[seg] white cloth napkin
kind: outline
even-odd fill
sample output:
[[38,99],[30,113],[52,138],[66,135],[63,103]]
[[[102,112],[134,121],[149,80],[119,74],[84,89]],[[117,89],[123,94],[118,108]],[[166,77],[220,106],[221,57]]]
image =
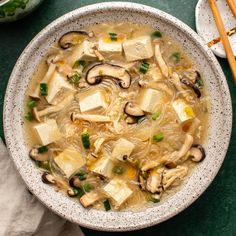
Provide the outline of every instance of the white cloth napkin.
[[56,215],[41,204],[34,196],[30,194],[15,167],[1,139],[0,140],[0,168],[1,172],[0,177],[0,236],[32,236],[30,235],[38,236],[85,236],[78,226],[67,221]]

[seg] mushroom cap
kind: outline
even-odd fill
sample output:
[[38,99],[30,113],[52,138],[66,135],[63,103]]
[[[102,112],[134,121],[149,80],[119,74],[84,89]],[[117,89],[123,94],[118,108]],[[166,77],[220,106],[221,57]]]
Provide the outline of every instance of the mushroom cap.
[[37,148],[33,148],[29,151],[29,155],[32,160],[37,161],[48,161],[50,157],[50,155],[49,151],[41,153],[39,153]]
[[145,115],[144,111],[136,104],[131,102],[127,102],[124,108],[124,111],[127,115],[136,117],[140,117]]
[[78,177],[74,176],[69,180],[69,183],[72,188],[73,187],[77,187],[77,188],[81,187],[81,182]]
[[85,31],[70,31],[61,36],[61,37],[58,42],[59,46],[63,49],[67,49],[73,45],[77,44],[81,42],[87,37],[90,35]]
[[104,77],[108,77],[119,80],[119,86],[122,88],[129,88],[131,83],[131,77],[128,71],[124,68],[118,65],[114,65],[109,63],[93,63],[87,70],[86,75],[85,77],[88,84],[92,85],[99,84],[102,80]]
[[200,98],[201,96],[201,92],[199,88],[197,87],[199,86],[197,86],[189,80],[184,78],[180,78],[181,83],[182,83],[189,87],[193,89],[193,90],[197,96],[197,98]]
[[134,116],[127,116],[125,120],[126,123],[129,124],[134,124],[138,121],[137,120]]
[[190,156],[192,161],[197,162],[203,161],[204,160],[206,156],[204,148],[201,146],[203,145],[197,144],[194,145],[193,144],[190,150],[190,154],[189,156]]
[[75,191],[74,192],[73,188],[69,188],[67,191],[68,196],[71,197],[75,197],[77,195]]
[[44,172],[42,175],[42,179],[43,183],[48,184],[55,184],[56,182],[55,178],[54,177],[51,173],[47,172]]

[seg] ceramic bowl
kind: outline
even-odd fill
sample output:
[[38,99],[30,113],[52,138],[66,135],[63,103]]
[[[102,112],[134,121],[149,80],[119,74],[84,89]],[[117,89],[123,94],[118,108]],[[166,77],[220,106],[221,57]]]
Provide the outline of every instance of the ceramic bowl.
[[43,1],[44,0],[0,0],[0,23],[10,22],[18,20],[22,18],[30,13],[38,7]]
[[[174,17],[157,9],[138,4],[123,2],[109,2],[92,5],[77,9],[61,17],[50,24],[37,35],[28,45],[18,60],[12,72],[8,85],[5,98],[4,109],[4,127],[6,142],[17,169],[31,192],[43,203],[50,209],[59,215],[69,220],[82,226],[94,229],[108,231],[119,231],[134,230],[154,225],[159,223],[175,215],[185,209],[199,197],[212,181],[216,175],[225,157],[230,138],[232,122],[232,115],[231,100],[228,87],[223,73],[214,55],[197,34],[186,25]],[[60,192],[56,192],[53,187],[46,185],[42,183],[40,173],[28,156],[28,148],[25,141],[22,127],[23,123],[22,119],[25,93],[32,75],[40,60],[44,57],[48,47],[56,42],[62,34],[72,30],[77,30],[97,23],[120,21],[138,23],[151,26],[157,28],[177,41],[187,52],[197,64],[202,74],[205,81],[205,85],[211,100],[211,108],[209,125],[208,130],[208,136],[204,144],[207,156],[205,160],[196,167],[193,172],[184,182],[180,190],[165,200],[151,207],[137,211],[106,212],[94,209],[85,209],[77,202]]]

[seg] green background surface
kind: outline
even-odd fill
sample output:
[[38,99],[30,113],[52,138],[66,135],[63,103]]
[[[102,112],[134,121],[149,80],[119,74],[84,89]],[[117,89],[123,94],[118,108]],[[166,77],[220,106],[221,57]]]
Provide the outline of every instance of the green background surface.
[[[207,235],[214,236],[236,236],[236,140],[236,129],[234,128],[232,134],[231,141],[227,155],[223,165],[214,181],[204,194],[191,206],[187,209],[173,218],[163,223],[143,230],[123,233],[108,233],[95,231],[83,228],[84,233],[89,236],[98,235],[117,235],[132,236],[136,235],[181,236],[203,236]],[[46,0],[37,10],[27,17],[17,22],[0,25],[0,114],[1,119],[0,134],[3,139],[4,137],[2,122],[2,115],[4,96],[9,76],[16,61],[22,51],[30,41],[38,32],[55,19],[64,14],[79,7],[102,1],[88,0]],[[175,16],[187,24],[195,30],[195,7],[198,0],[136,0],[136,2],[148,5],[163,10]],[[221,58],[219,61],[224,71],[229,85],[234,109],[236,101],[236,88],[233,82],[227,61]],[[236,122],[234,117],[233,123]],[[234,116],[236,111],[234,110]]]

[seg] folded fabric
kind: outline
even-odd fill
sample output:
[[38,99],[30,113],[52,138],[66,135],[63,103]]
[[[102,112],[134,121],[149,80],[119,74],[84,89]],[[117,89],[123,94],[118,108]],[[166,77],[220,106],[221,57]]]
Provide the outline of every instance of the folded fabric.
[[1,171],[0,180],[0,236],[27,236],[31,235],[38,236],[81,236],[85,235],[77,225],[73,224],[58,216],[46,208],[28,191],[25,184],[19,175],[8,152],[1,139],[0,140],[0,167]]

